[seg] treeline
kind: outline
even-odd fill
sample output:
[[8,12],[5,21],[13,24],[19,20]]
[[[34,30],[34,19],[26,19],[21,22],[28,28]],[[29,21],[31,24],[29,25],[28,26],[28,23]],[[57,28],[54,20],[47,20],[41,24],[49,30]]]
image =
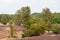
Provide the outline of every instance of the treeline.
[[[17,19],[18,20],[18,19],[21,20],[23,19],[18,15],[24,16],[20,14],[23,14],[19,12],[21,11],[20,10],[16,10],[18,11],[14,14],[9,14],[11,15],[7,14],[0,14],[0,23],[7,24],[10,20],[14,21],[15,18],[16,20],[16,16],[18,16]],[[43,17],[42,14],[43,13],[36,13],[38,12],[32,13],[30,11],[30,16],[32,17],[32,21],[36,21],[34,22],[38,21],[38,19]],[[54,21],[54,23],[60,24],[60,13],[56,12],[55,12],[53,13],[52,13]],[[20,24],[18,21],[18,25]],[[19,19],[20,18],[22,19]],[[17,24],[17,23],[16,22],[16,24]]]
[[45,33],[45,30],[50,31],[54,31],[52,32],[57,34],[60,33],[60,28],[57,28],[56,24],[60,24],[60,13],[55,13],[57,12],[53,13],[51,12],[49,8],[47,8],[43,9],[41,13],[31,13],[31,11],[29,7],[22,7],[21,9],[17,10],[17,12],[13,15],[4,14],[0,14],[0,22],[4,24],[6,24],[10,22],[10,21],[14,23],[15,25],[19,25],[23,24],[25,29],[24,28],[24,32],[23,30],[24,34],[22,34],[22,38],[23,37],[35,36],[40,35]]

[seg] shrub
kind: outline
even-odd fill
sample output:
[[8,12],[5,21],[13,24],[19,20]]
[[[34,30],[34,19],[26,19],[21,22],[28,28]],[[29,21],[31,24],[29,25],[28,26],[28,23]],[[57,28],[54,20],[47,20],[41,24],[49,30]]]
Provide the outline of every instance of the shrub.
[[37,36],[38,36],[45,33],[44,28],[42,27],[33,27],[29,29],[25,31],[24,30],[24,34],[22,34],[23,39],[25,37]]
[[52,29],[53,33],[58,34],[60,34],[60,28],[56,27],[53,27]]
[[11,20],[10,19],[9,24],[11,33],[9,37],[16,38],[18,36],[15,36],[16,32],[16,30],[13,26],[12,23],[13,25],[13,21]]

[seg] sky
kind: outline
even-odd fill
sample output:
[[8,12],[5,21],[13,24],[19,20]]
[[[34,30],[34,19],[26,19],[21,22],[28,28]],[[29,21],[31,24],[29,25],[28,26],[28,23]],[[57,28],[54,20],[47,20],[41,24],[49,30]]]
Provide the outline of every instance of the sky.
[[31,13],[38,12],[42,12],[43,7],[44,8],[48,8],[53,12],[60,12],[60,0],[0,0],[0,14],[15,14],[17,10],[21,9],[21,7],[24,7],[29,6],[31,10]]

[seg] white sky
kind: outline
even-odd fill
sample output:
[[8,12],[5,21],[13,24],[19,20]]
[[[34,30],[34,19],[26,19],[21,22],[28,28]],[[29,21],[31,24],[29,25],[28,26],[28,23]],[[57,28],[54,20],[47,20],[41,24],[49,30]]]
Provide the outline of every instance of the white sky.
[[44,8],[48,7],[52,12],[56,12],[54,11],[59,12],[60,12],[60,0],[0,0],[0,15],[2,13],[13,14],[19,9],[23,6],[30,6],[31,10],[31,12],[41,12],[43,8]]

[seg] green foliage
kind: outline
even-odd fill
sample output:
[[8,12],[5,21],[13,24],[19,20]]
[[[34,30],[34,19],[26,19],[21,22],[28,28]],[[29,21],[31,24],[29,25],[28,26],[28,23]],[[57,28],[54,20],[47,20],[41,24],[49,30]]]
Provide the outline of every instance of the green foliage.
[[54,23],[60,24],[60,13],[53,13],[54,19]]
[[13,22],[14,21],[10,20],[9,23],[11,34],[9,37],[15,38],[18,37],[14,34],[16,34],[16,29],[14,29],[13,24],[12,26]]
[[22,22],[24,25],[24,27],[29,28],[31,23],[31,20],[30,9],[29,7],[23,7],[21,8],[22,18]]
[[44,32],[45,32],[43,27],[37,27],[39,28],[35,27],[33,27],[24,32],[24,35],[23,33],[22,37],[26,37],[37,36],[44,34]]
[[39,19],[42,18],[42,14],[40,13],[34,13],[31,15],[32,19],[32,21],[31,19],[32,23],[34,23],[38,22]]
[[18,10],[15,15],[14,17],[14,21],[16,25],[20,25],[22,22],[22,15],[20,11],[21,10]]
[[14,15],[9,15],[8,19],[9,17],[9,22],[10,20],[14,21]]
[[12,25],[13,23],[13,21],[11,19],[9,22],[9,25]]
[[52,14],[48,8],[45,9],[44,8],[42,14],[43,12],[43,18],[48,26],[49,29],[51,29],[53,22],[53,18]]
[[42,13],[33,13],[31,16],[31,11],[29,7],[22,7],[21,10],[17,10],[17,11],[14,15],[2,14],[0,16],[0,21],[1,23],[6,24],[8,22],[11,30],[9,31],[11,31],[11,35],[8,37],[13,37],[14,38],[18,36],[14,35],[16,32],[15,33],[16,29],[12,27],[14,26],[11,24],[15,23],[15,25],[19,25],[20,27],[20,24],[23,24],[24,28],[24,34],[22,34],[22,37],[26,37],[35,36],[41,35],[45,33],[45,30],[51,31],[50,30],[54,32],[52,33],[59,34],[60,32],[60,28],[57,28],[56,24],[55,26],[53,25],[57,23],[58,24],[60,24],[60,13],[56,13],[52,14],[52,13],[48,8],[44,9],[43,9]]
[[60,28],[59,28],[56,26],[58,25],[52,27],[52,29],[53,33],[56,34],[60,34]]
[[0,23],[1,21],[2,13],[1,15],[0,13]]
[[22,37],[26,37],[37,36],[41,35],[45,33],[45,27],[47,26],[43,20],[44,19],[38,19],[40,20],[36,23],[31,24],[31,27],[29,29],[25,29],[24,31],[24,35],[23,33]]
[[8,15],[6,14],[2,14],[1,19],[1,23],[6,24],[7,24],[8,20],[9,22]]

